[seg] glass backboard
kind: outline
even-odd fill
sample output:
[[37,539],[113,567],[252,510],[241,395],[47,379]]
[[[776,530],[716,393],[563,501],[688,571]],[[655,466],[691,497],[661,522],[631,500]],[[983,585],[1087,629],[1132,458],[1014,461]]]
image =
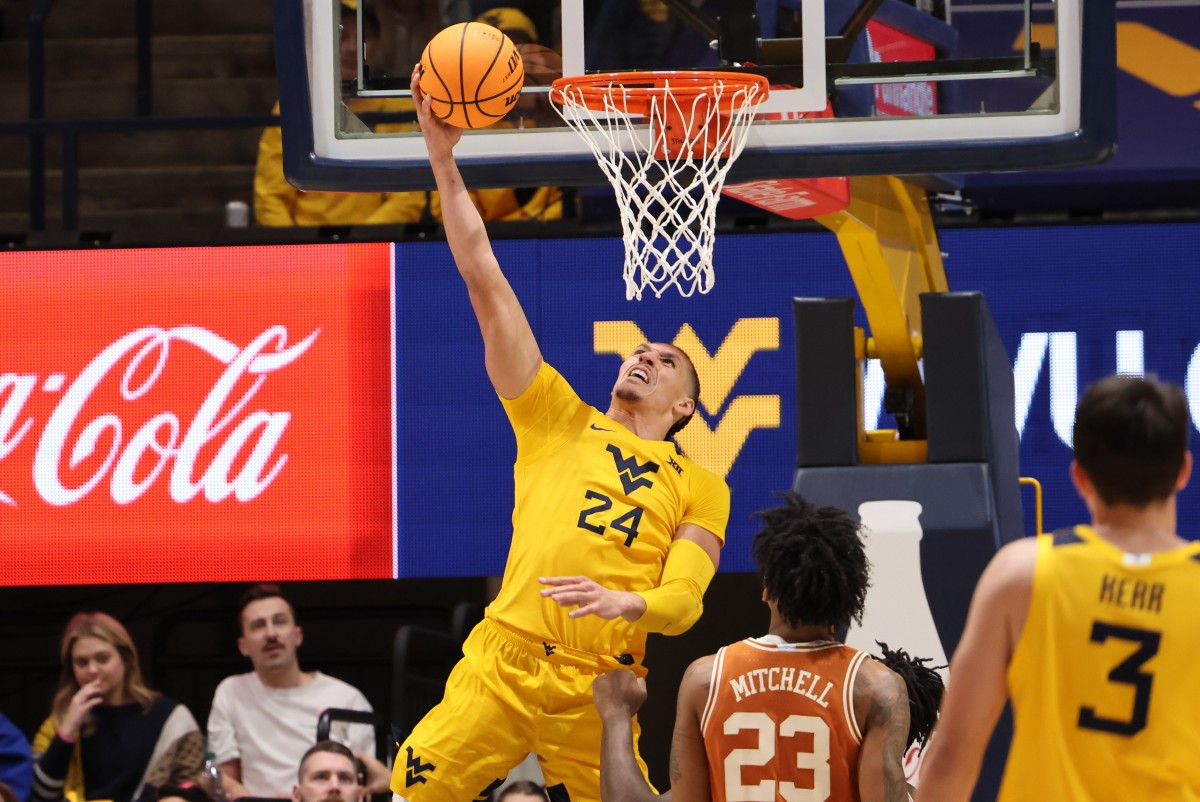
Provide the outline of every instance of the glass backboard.
[[527,78],[522,98],[512,113],[494,127],[467,132],[455,153],[465,178],[473,187],[602,184],[605,180],[586,144],[560,119],[549,101],[549,82],[561,75],[630,70],[727,69],[759,72],[771,81],[771,98],[758,109],[745,150],[731,170],[730,181],[836,175],[915,175],[1019,170],[1093,163],[1110,155],[1115,138],[1115,0],[976,0],[499,0],[501,7],[482,0],[275,0],[276,39],[286,171],[291,182],[305,189],[411,190],[433,187],[422,138],[414,129],[408,77],[428,38],[450,23],[478,19],[505,30],[523,53]]

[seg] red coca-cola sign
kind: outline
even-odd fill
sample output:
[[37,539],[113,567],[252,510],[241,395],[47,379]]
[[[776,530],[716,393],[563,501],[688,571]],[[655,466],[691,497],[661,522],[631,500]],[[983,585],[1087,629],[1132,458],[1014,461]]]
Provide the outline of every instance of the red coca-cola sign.
[[0,331],[0,583],[11,585],[328,579],[392,577],[394,542],[392,340],[390,245],[340,245],[11,253],[0,257],[4,293]]

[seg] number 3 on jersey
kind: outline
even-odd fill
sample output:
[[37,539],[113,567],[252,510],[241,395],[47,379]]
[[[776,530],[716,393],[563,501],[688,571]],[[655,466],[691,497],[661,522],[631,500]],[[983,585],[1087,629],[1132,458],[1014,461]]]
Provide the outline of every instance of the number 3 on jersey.
[[798,788],[793,782],[778,781],[778,796],[790,802],[823,802],[830,797],[830,729],[823,719],[811,716],[790,715],[776,728],[774,721],[764,712],[735,712],[724,721],[723,734],[732,735],[745,731],[757,732],[757,746],[753,748],[740,748],[731,750],[724,760],[725,796],[727,802],[775,802],[777,796],[776,781],[768,779],[749,785],[742,782],[742,767],[765,767],[776,757],[778,738],[786,738],[801,733],[811,733],[813,747],[811,752],[795,751],[795,768],[812,772],[813,788]]
[[[592,518],[609,510],[613,507],[613,500],[605,494],[592,490],[587,490],[585,496],[586,501],[596,501],[595,505],[589,507],[585,506],[578,517],[578,526],[599,535],[604,535],[606,525]],[[643,512],[642,508],[634,506],[609,524],[613,529],[626,535],[624,546],[629,547],[638,535],[638,528],[640,524]]]
[[1124,736],[1134,736],[1147,726],[1153,675],[1141,668],[1159,652],[1161,633],[1150,630],[1094,621],[1090,638],[1092,642],[1103,643],[1110,639],[1125,641],[1136,644],[1138,648],[1109,672],[1107,678],[1114,683],[1131,686],[1133,693],[1132,709],[1127,720],[1101,717],[1092,706],[1081,706],[1078,718],[1078,727]]

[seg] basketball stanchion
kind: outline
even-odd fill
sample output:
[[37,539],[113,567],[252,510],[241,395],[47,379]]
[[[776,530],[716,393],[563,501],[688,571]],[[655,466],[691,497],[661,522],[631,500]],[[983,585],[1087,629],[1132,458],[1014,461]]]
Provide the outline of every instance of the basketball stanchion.
[[659,298],[672,285],[685,297],[710,291],[714,283],[713,256],[717,204],[729,169],[743,149],[755,109],[770,93],[766,78],[751,74],[703,71],[636,71],[570,76],[553,81],[550,96],[560,115],[586,142],[615,191],[621,219],[625,249],[624,279],[627,299],[640,298],[647,287]]

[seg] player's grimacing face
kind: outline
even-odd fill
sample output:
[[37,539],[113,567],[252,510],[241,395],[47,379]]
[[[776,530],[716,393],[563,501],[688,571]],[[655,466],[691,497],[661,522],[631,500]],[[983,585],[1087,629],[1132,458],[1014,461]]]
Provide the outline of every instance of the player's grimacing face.
[[686,355],[672,346],[661,343],[639,345],[622,365],[612,394],[617,398],[628,403],[655,403],[667,408],[690,396],[689,391],[691,366]]

